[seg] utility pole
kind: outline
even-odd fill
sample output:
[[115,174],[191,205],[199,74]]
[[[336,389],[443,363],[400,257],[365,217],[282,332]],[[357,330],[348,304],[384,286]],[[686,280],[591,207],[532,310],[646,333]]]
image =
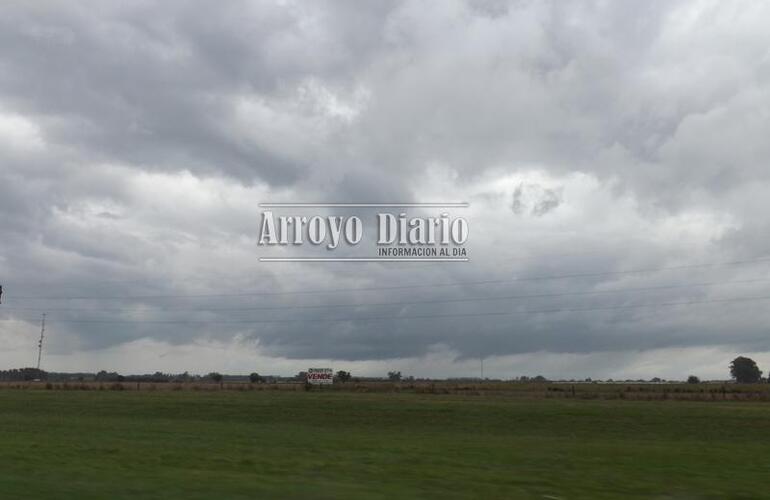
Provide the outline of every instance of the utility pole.
[[484,378],[484,360],[483,355],[480,359],[481,363],[481,379],[483,382]]
[[45,323],[46,315],[44,312],[42,315],[41,331],[38,346],[38,351],[37,370],[40,371],[41,359],[42,349],[44,337],[45,329]]

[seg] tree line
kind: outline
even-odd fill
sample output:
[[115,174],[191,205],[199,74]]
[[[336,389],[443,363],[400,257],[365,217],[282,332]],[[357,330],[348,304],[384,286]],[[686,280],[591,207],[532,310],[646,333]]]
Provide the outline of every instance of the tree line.
[[[306,372],[302,371],[293,377],[263,376],[254,371],[247,376],[239,375],[224,375],[217,372],[211,372],[205,375],[192,375],[187,372],[176,374],[157,372],[152,374],[136,375],[122,375],[116,372],[110,372],[103,370],[96,373],[51,373],[35,368],[19,368],[21,369],[0,370],[0,381],[13,381],[58,380],[66,381],[71,380],[105,382],[172,382],[176,383],[209,381],[217,383],[243,381],[248,380],[251,384],[291,381],[306,381]],[[729,364],[729,373],[735,382],[748,384],[765,382],[770,382],[770,376],[767,380],[762,378],[762,371],[753,359],[739,355]],[[392,382],[407,381],[413,381],[415,377],[403,377],[400,371],[389,371],[385,379]],[[348,371],[340,370],[335,373],[333,381],[343,383],[353,380],[352,374]],[[547,382],[546,378],[542,376],[535,377],[521,377],[514,380],[520,382]],[[691,374],[687,379],[687,383],[701,383],[699,377]],[[661,378],[655,377],[650,382],[661,382]],[[366,377],[368,381],[376,378]]]

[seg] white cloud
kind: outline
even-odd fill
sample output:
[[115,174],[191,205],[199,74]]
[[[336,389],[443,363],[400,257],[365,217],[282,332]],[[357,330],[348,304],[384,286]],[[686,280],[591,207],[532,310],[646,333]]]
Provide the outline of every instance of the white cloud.
[[15,113],[4,113],[0,112],[0,141],[2,141],[3,149],[9,149],[18,153],[28,151],[34,151],[42,149],[44,145],[41,129],[33,120]]

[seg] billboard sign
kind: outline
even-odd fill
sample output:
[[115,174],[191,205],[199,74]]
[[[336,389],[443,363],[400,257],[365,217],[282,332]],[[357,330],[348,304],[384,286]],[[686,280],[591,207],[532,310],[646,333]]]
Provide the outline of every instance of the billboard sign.
[[311,384],[333,384],[333,372],[331,368],[309,368],[307,374],[307,382]]

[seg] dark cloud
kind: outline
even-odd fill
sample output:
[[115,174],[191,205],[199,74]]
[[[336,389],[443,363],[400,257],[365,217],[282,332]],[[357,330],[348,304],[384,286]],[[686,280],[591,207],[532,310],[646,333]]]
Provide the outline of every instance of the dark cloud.
[[536,184],[529,184],[525,186],[522,182],[514,191],[513,196],[513,201],[511,205],[511,209],[515,214],[520,215],[527,212],[531,215],[540,217],[557,208],[561,203],[561,195],[558,190],[543,187]]

